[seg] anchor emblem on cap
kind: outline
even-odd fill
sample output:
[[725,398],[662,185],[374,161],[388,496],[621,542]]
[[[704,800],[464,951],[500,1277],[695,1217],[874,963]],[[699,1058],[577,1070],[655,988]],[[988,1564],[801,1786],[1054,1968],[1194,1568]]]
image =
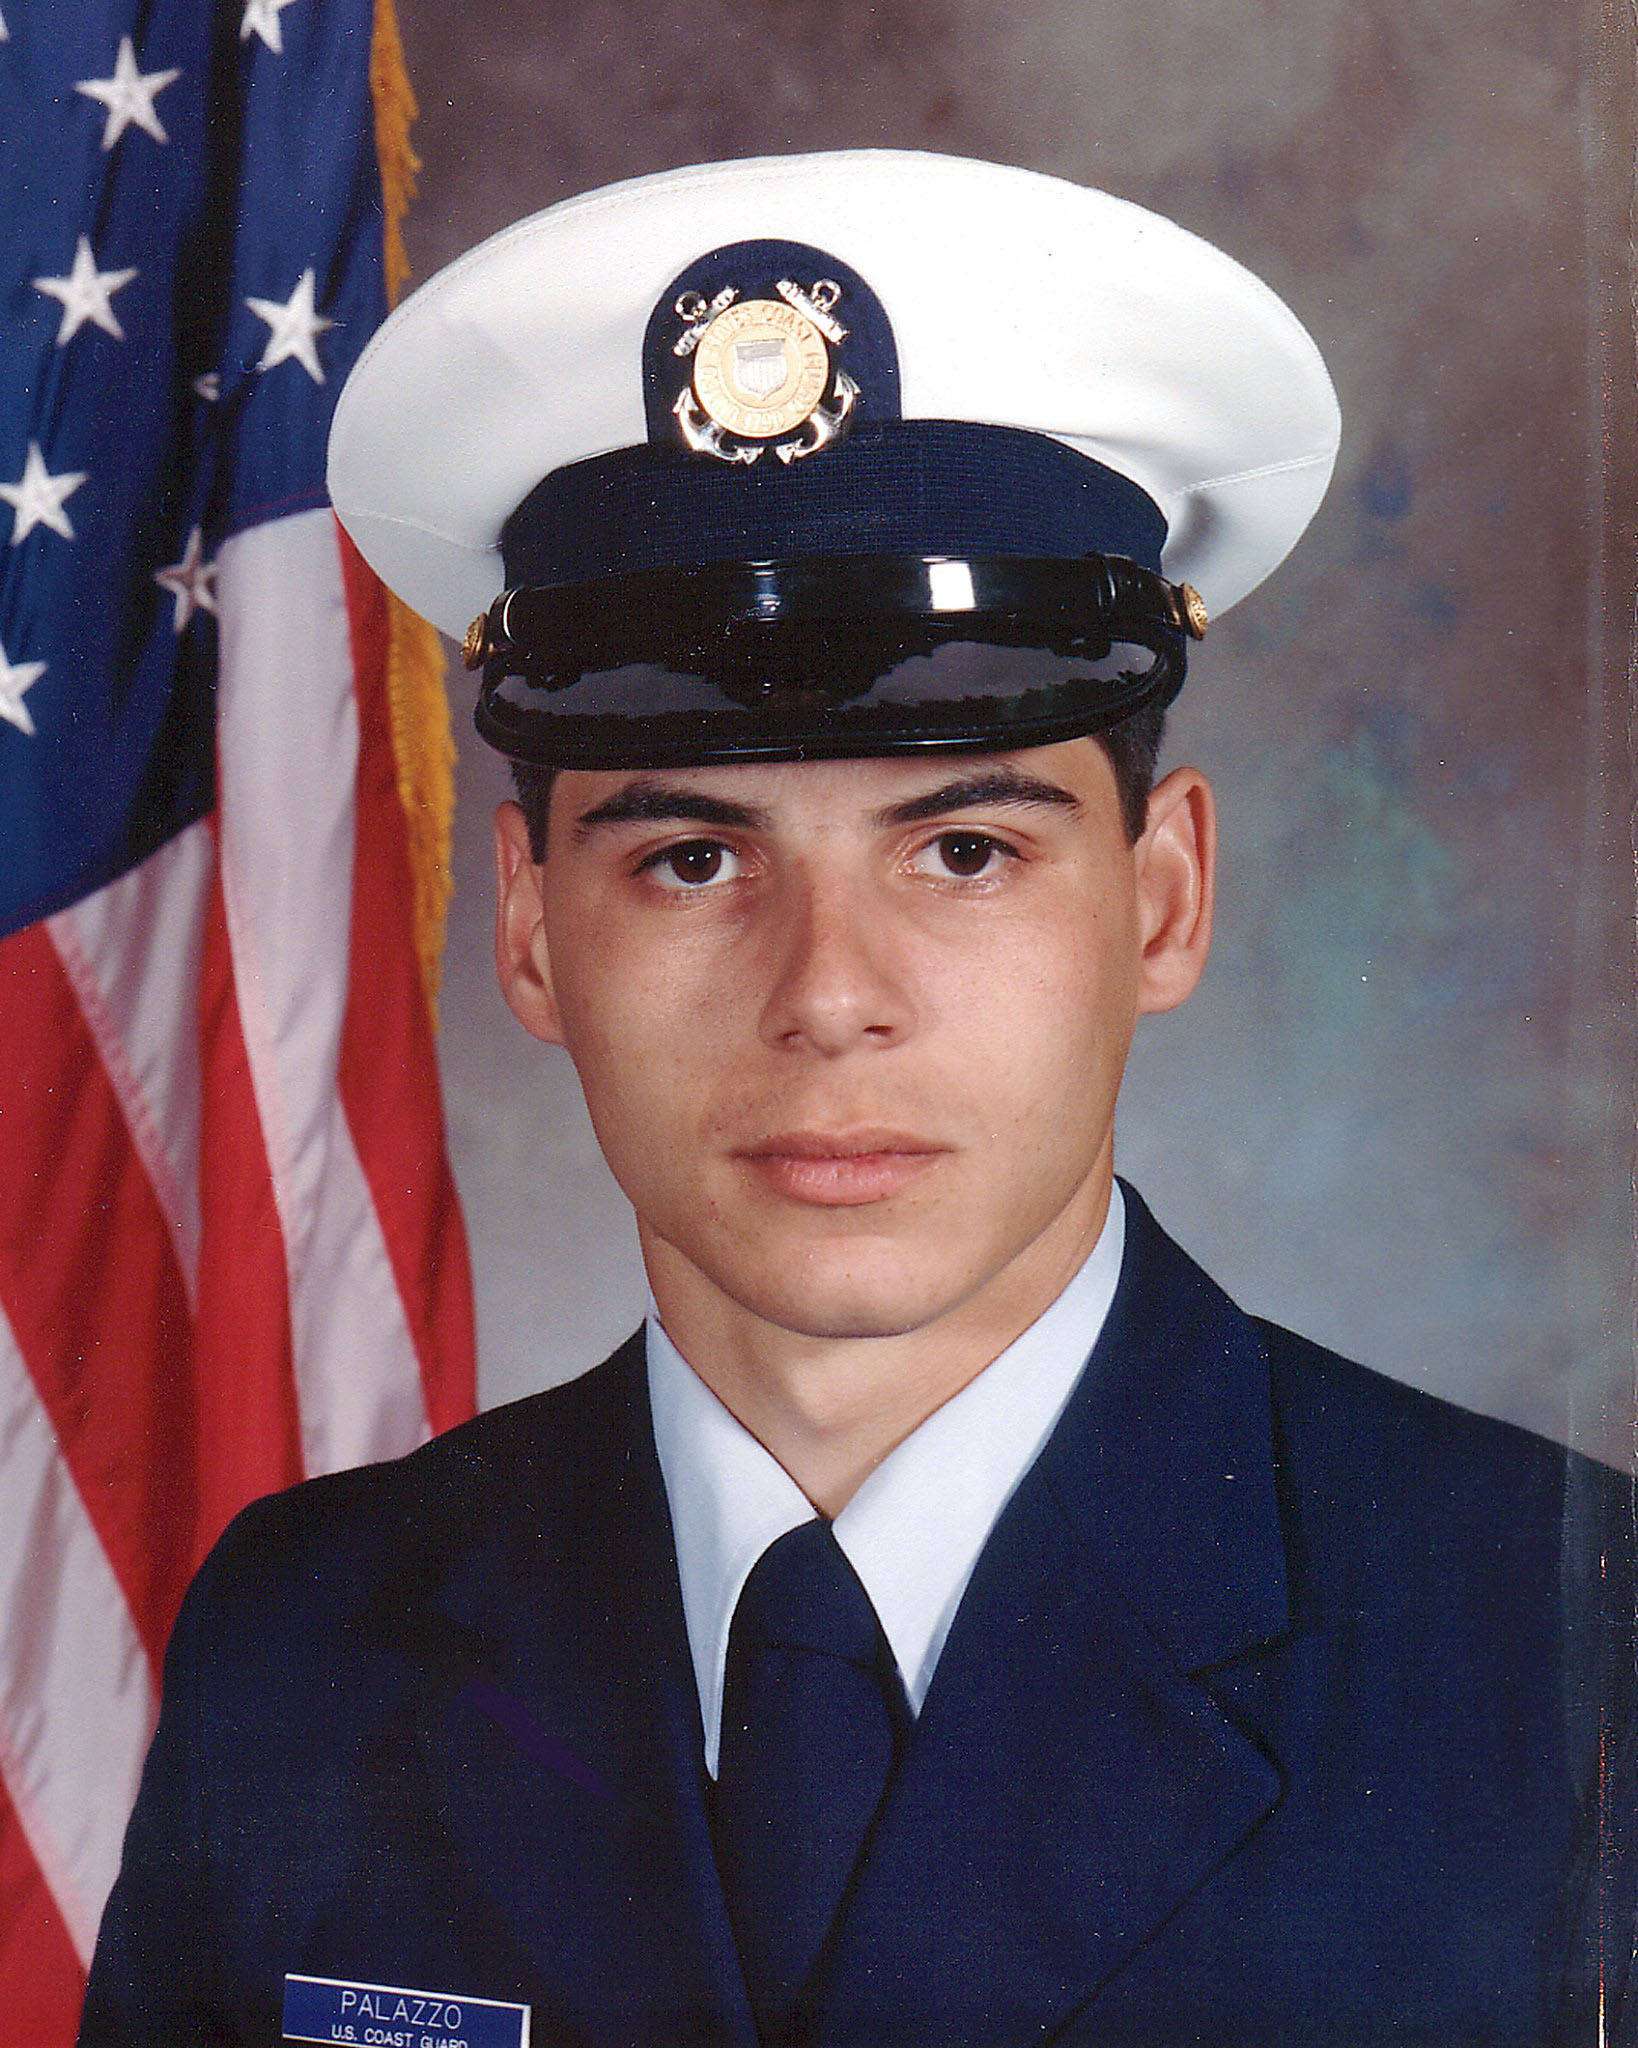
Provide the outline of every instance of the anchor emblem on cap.
[[685,325],[672,347],[674,355],[692,358],[692,373],[671,408],[684,444],[691,452],[733,464],[753,465],[769,447],[787,465],[831,445],[842,434],[861,392],[856,382],[832,361],[831,348],[845,339],[848,330],[833,317],[841,287],[824,278],[807,290],[789,279],[776,282],[777,298],[741,299],[735,287],[725,286],[708,304],[698,292],[680,293],[673,309]]

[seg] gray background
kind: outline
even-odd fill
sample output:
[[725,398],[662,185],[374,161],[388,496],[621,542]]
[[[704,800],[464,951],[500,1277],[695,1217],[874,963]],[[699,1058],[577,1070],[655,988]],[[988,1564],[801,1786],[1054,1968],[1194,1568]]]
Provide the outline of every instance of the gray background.
[[[1632,44],[1584,0],[923,0],[872,8],[852,0],[653,0],[645,7],[516,0],[399,0],[426,164],[409,243],[419,276],[522,213],[610,179],[712,156],[886,143],[999,158],[1098,184],[1170,214],[1261,271],[1315,332],[1343,397],[1346,441],[1329,500],[1297,557],[1205,643],[1167,757],[1199,761],[1217,781],[1225,827],[1220,939],[1206,985],[1186,1011],[1144,1026],[1121,1108],[1119,1155],[1164,1220],[1245,1303],[1408,1379],[1626,1461],[1633,1452],[1631,1122],[1632,926],[1628,672],[1632,649],[1633,349],[1625,254],[1632,194]],[[485,1403],[581,1370],[631,1327],[643,1300],[631,1221],[598,1158],[567,1061],[526,1041],[495,995],[489,955],[488,817],[503,778],[470,731],[470,688],[454,675],[461,795],[441,1045],[452,1143],[473,1242]]]

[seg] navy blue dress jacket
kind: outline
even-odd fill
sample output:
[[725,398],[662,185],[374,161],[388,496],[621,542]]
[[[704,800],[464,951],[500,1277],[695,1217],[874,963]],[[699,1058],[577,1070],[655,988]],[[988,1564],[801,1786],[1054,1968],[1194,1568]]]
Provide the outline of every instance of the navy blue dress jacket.
[[[1052,1439],[1007,1506],[975,1571],[839,1929],[808,2038],[818,2048],[1011,2048],[1057,2040],[1079,2044],[1570,2044],[1638,2040],[1634,1945],[1632,1496],[1626,1481],[1517,1429],[1454,1409],[1244,1316],[1129,1197],[1127,1258],[1107,1327]],[[286,1972],[528,2003],[534,2048],[755,2048],[754,2030],[711,1852],[698,1709],[638,1338],[577,1382],[488,1414],[398,1462],[317,1481],[255,1505],[232,1526],[191,1590],[167,1660],[164,1708],[91,1977],[83,2048],[278,2042]]]

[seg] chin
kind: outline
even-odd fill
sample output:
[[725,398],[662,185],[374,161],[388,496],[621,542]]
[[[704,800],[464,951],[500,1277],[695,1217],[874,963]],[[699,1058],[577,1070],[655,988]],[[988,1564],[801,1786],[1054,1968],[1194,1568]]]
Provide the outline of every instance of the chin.
[[927,1326],[959,1304],[968,1291],[955,1274],[928,1274],[924,1260],[912,1273],[899,1258],[861,1265],[855,1257],[839,1270],[824,1270],[831,1262],[810,1257],[780,1271],[732,1281],[726,1289],[765,1320],[798,1336],[829,1340],[899,1337]]

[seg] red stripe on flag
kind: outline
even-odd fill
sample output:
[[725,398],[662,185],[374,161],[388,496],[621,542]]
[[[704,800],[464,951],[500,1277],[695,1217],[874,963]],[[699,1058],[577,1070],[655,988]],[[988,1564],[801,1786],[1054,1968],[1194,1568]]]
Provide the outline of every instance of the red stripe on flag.
[[413,897],[404,817],[398,789],[387,692],[389,624],[385,592],[338,526],[350,624],[360,736],[348,1000],[340,1056],[340,1087],[348,1121],[376,1209],[418,1358],[431,1427],[436,1432],[470,1416],[475,1404],[475,1342],[467,1246],[456,1193],[445,1150],[441,1100],[429,1011],[417,966],[410,910]]
[[156,1667],[192,1567],[193,1499],[189,1480],[197,1439],[191,1380],[192,1329],[171,1235],[81,1011],[44,926],[17,932],[0,946],[0,1016],[5,1017],[6,1057],[0,1061],[0,1179],[14,1194],[0,1219],[0,1299],[82,1500],[128,1602],[134,1625]]
[[198,1007],[202,1077],[201,1181],[202,1240],[197,1298],[196,1350],[200,1433],[199,1506],[195,1562],[200,1561],[223,1527],[247,1502],[299,1480],[303,1474],[293,1363],[286,1256],[238,1006],[219,870],[206,912]]
[[0,1784],[0,2048],[39,2048],[72,2042],[77,2029],[84,1988],[84,1974],[65,1927],[27,1843],[15,1813]]

